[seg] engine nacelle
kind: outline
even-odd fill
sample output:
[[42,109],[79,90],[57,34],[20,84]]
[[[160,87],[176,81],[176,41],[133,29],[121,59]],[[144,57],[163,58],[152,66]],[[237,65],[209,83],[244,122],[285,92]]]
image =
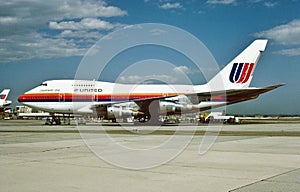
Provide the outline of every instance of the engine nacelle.
[[160,114],[163,115],[167,115],[180,114],[195,110],[197,110],[197,109],[196,105],[190,104],[185,104],[177,103],[170,101],[160,101]]
[[[140,117],[147,116],[147,111],[142,111],[137,104],[133,103],[132,105],[117,105],[108,106],[106,105],[100,105],[95,107],[94,110],[99,118],[100,117],[101,117],[105,119],[112,120],[124,118],[136,117]],[[192,104],[188,104],[184,103],[184,104],[175,102],[170,100],[162,100],[160,101],[159,102],[159,114],[163,116],[179,114],[185,113],[189,111],[194,111],[192,110],[197,109],[197,106]]]
[[135,116],[139,113],[136,111],[134,111],[130,109],[123,109],[122,107],[118,106],[109,106],[111,107],[107,107],[107,113],[106,115],[108,119],[119,118],[126,118],[134,116]]
[[121,106],[117,105],[108,106],[106,105],[99,105],[94,108],[94,110],[98,117],[100,117],[108,120],[112,120],[120,118],[126,118],[130,117],[135,116],[139,113],[138,111],[134,111],[131,109],[125,108]]
[[177,106],[176,106],[177,104],[173,102],[169,101],[160,101],[159,105],[160,109],[160,114],[165,115],[170,115],[175,114]]

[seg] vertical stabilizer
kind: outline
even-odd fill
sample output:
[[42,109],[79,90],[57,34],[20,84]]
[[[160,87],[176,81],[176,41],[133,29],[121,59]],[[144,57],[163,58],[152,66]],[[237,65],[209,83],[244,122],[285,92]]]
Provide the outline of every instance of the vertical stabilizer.
[[6,99],[10,91],[10,89],[4,89],[0,94],[0,107],[3,106],[4,106],[5,102]]
[[212,90],[223,89],[229,90],[227,89],[247,88],[250,84],[253,76],[253,72],[256,66],[262,52],[264,51],[267,44],[267,40],[255,40],[226,66],[214,77],[208,82],[208,83]]

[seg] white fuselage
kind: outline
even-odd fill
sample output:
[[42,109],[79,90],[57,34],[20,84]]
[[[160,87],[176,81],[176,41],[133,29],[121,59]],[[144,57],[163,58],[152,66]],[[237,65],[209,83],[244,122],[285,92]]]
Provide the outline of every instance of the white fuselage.
[[[136,100],[140,100],[152,98],[162,98],[160,99],[168,98],[169,100],[176,99],[178,95],[190,94],[195,93],[200,91],[207,92],[209,91],[207,85],[200,85],[196,86],[190,85],[170,85],[164,84],[160,85],[156,84],[141,84],[137,85],[125,84],[119,84],[107,82],[78,80],[52,80],[41,83],[43,84],[30,90],[25,93],[18,98],[19,101],[28,106],[34,108],[49,112],[58,113],[92,113],[92,107],[98,105],[116,104],[118,103],[131,102]],[[212,106],[226,105],[226,101],[212,101],[214,102],[206,101],[199,102],[195,105],[191,105],[191,111],[197,109],[206,108]]]

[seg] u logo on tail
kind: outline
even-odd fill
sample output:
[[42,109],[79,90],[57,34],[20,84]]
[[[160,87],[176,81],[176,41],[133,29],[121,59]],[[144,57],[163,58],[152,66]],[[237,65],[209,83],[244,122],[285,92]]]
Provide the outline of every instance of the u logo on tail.
[[242,83],[240,84],[246,83],[249,79],[249,78],[254,66],[254,63],[234,63],[231,71],[230,74],[229,78],[230,82],[235,83]]

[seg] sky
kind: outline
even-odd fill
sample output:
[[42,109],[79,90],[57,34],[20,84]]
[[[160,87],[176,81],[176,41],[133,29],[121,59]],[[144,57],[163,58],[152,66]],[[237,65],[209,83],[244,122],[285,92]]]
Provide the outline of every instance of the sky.
[[[13,106],[18,105],[17,99],[19,95],[47,80],[56,79],[74,79],[79,65],[87,51],[100,39],[111,32],[117,31],[132,25],[147,23],[157,23],[175,26],[188,32],[200,40],[211,52],[220,68],[224,66],[255,39],[269,39],[268,45],[260,60],[255,72],[251,85],[257,87],[261,87],[285,82],[286,85],[268,93],[262,95],[257,99],[233,105],[227,108],[228,113],[243,114],[271,114],[300,115],[300,104],[299,100],[300,92],[299,80],[300,64],[300,0],[283,1],[275,0],[188,0],[181,1],[177,0],[55,0],[48,1],[40,0],[10,0],[0,3],[0,90],[10,87],[11,91],[8,99],[13,101]],[[178,72],[185,73],[190,79],[193,84],[201,84],[206,82],[200,71],[196,70],[185,58],[179,57],[159,47],[141,47],[141,48],[126,54],[113,62],[101,75],[99,80],[113,82],[117,80],[124,83],[134,83],[146,77],[174,83],[184,83]],[[138,59],[152,58],[155,56],[161,60],[165,60],[175,66],[167,72],[159,73],[164,70],[143,70],[143,67],[129,67],[132,61],[137,64]],[[218,68],[206,69],[211,77],[218,72]],[[122,72],[127,66],[130,70],[126,73]],[[145,57],[138,58],[139,54]]]

